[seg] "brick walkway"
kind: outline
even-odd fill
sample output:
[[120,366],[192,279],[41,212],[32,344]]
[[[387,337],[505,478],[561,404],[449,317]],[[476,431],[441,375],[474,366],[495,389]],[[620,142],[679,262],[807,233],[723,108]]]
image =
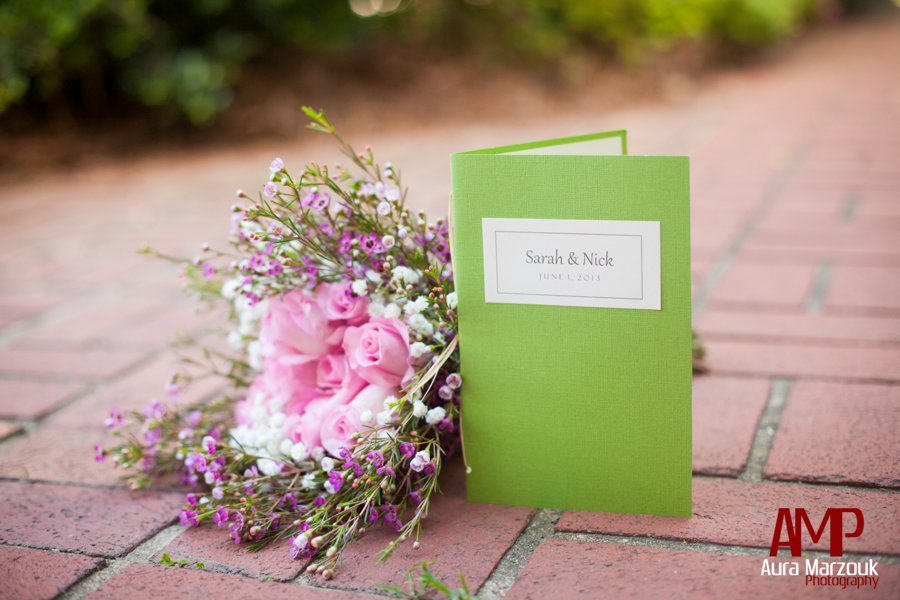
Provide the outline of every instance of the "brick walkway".
[[[805,507],[816,521],[827,507],[858,507],[865,513],[865,533],[845,543],[851,557],[877,557],[881,582],[867,597],[900,598],[900,141],[899,21],[854,26],[810,40],[777,64],[716,77],[681,106],[643,106],[613,115],[576,114],[518,124],[435,129],[371,140],[383,156],[399,164],[423,207],[442,212],[448,190],[449,151],[614,127],[628,127],[634,153],[689,153],[693,166],[695,316],[709,351],[710,374],[696,380],[694,390],[695,515],[689,519],[558,512],[466,504],[458,469],[435,508],[422,549],[403,551],[381,567],[370,556],[387,538],[376,533],[350,551],[342,572],[328,587],[374,594],[374,584],[395,581],[417,559],[437,559],[436,571],[453,576],[460,568],[485,598],[700,596],[843,596],[852,590],[804,588],[803,579],[760,577],[778,507]],[[125,158],[118,164],[27,181],[0,190],[0,439],[0,597],[122,597],[354,597],[309,580],[282,547],[248,555],[209,529],[183,531],[174,519],[181,495],[173,492],[133,494],[117,485],[116,472],[93,463],[90,445],[104,435],[98,423],[111,407],[138,407],[158,393],[173,363],[165,347],[172,331],[199,329],[210,317],[196,319],[169,267],[137,256],[132,250],[146,241],[167,252],[193,253],[201,241],[222,238],[234,188],[257,185],[276,151],[294,164],[327,153],[321,141],[305,135],[295,144],[161,158]],[[206,571],[168,568],[157,565],[160,551],[205,562]],[[824,544],[807,546],[810,557],[827,556]],[[214,392],[208,387],[192,391],[195,399]]]

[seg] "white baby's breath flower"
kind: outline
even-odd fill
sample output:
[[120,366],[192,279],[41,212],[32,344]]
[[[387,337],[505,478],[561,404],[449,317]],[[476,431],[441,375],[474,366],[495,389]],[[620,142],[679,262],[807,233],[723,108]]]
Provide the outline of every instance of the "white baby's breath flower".
[[223,298],[230,300],[234,300],[238,291],[242,285],[242,280],[238,278],[234,278],[227,281],[223,284],[220,292]]
[[414,358],[418,358],[425,354],[429,352],[429,347],[425,344],[421,342],[414,342],[410,347],[410,355]]
[[428,411],[427,407],[424,403],[418,400],[413,403],[413,407],[412,412],[415,417],[420,418],[424,417]]
[[386,235],[382,237],[382,243],[385,248],[388,249],[392,248],[395,244],[395,238],[391,235]]
[[289,455],[294,462],[300,462],[307,459],[309,457],[309,453],[305,445],[301,442],[297,442],[291,446],[290,450]]
[[453,309],[457,308],[458,304],[458,299],[457,292],[454,291],[446,295],[446,301],[449,308]]
[[378,284],[381,280],[381,275],[375,271],[370,269],[366,271],[365,275],[368,280],[372,282]]
[[351,286],[353,293],[359,296],[365,296],[368,292],[368,283],[364,280],[361,279],[353,281]]
[[402,283],[409,284],[416,284],[420,279],[420,274],[416,271],[403,265],[395,267],[392,271],[392,278]]
[[386,425],[393,422],[395,420],[393,410],[389,409],[379,412],[376,416],[378,425]]
[[392,303],[385,306],[384,309],[383,316],[386,318],[390,318],[395,319],[400,317],[401,313],[401,308],[396,304]]
[[241,348],[243,345],[243,336],[237,330],[232,330],[228,335],[227,340],[229,345],[234,348]]
[[434,332],[434,326],[423,314],[415,314],[410,316],[407,320],[408,325],[415,331],[421,334],[428,336],[432,335]]
[[382,216],[388,216],[391,212],[391,205],[386,201],[382,201],[377,205],[376,210],[378,214]]
[[322,458],[321,463],[321,467],[323,471],[327,473],[334,469],[335,464],[333,458],[325,456],[327,457]]
[[248,363],[255,371],[261,371],[263,367],[263,346],[261,340],[252,340],[247,346]]
[[280,454],[286,456],[290,456],[291,449],[293,445],[290,439],[285,438],[281,442],[279,448]]
[[428,411],[425,417],[426,423],[433,425],[441,421],[446,416],[446,412],[444,408],[440,407],[436,407],[429,410]]
[[364,424],[370,424],[373,420],[374,416],[371,410],[364,410],[360,415],[360,422]]
[[369,304],[368,311],[370,317],[377,318],[384,316],[385,311],[385,307],[382,303],[373,302]]
[[408,315],[413,315],[418,314],[427,309],[429,305],[429,301],[427,297],[421,296],[412,301],[406,302],[404,306],[404,313]]
[[259,470],[263,475],[270,476],[278,474],[282,468],[282,464],[274,460],[267,458],[262,458],[257,461],[257,466]]
[[393,410],[397,407],[398,401],[397,397],[393,395],[388,395],[383,401],[383,405],[386,410]]
[[312,489],[316,488],[318,484],[315,481],[315,474],[311,472],[306,474],[305,474],[301,481],[301,487],[304,489]]

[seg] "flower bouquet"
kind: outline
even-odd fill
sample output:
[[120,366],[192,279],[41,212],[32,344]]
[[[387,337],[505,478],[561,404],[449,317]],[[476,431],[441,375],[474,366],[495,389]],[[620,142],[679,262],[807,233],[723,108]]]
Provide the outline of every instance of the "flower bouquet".
[[[111,449],[96,448],[98,461],[108,459],[128,470],[131,486],[142,488],[161,478],[175,478],[192,488],[179,517],[185,527],[209,523],[228,532],[235,543],[257,549],[273,541],[289,540],[290,555],[310,561],[306,571],[331,579],[340,563],[342,549],[380,523],[395,530],[398,537],[379,553],[385,559],[404,541],[416,547],[445,461],[460,449],[460,389],[457,318],[448,221],[431,221],[408,210],[399,171],[389,163],[379,164],[369,148],[360,154],[342,139],[324,113],[304,108],[312,129],[331,135],[353,166],[348,169],[311,163],[293,175],[278,157],[269,166],[270,176],[255,198],[239,190],[239,203],[232,206],[230,249],[204,247],[200,257],[183,263],[189,289],[202,298],[228,304],[227,350],[204,346],[167,385],[171,403],[153,401],[146,410],[125,415],[115,410],[105,423],[123,441]],[[209,374],[225,379],[228,391],[208,402],[182,407],[175,400],[193,379]]]

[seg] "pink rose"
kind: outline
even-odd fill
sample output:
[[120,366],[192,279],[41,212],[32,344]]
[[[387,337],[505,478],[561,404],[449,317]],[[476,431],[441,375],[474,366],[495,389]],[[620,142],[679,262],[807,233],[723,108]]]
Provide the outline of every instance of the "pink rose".
[[332,405],[329,398],[320,398],[309,403],[303,414],[290,415],[285,422],[284,434],[294,442],[303,442],[306,447],[311,450],[316,447],[321,445],[321,427],[323,421],[331,409]]
[[323,283],[316,288],[316,300],[321,310],[328,319],[344,321],[349,325],[360,325],[368,319],[368,310],[369,300],[364,296],[357,296],[353,294],[349,284],[331,284]]
[[341,387],[344,380],[351,371],[348,366],[346,356],[343,354],[332,353],[334,354],[328,354],[318,359],[317,365],[316,378],[317,385],[324,390],[333,390]]
[[311,401],[324,395],[316,386],[316,363],[306,361],[302,359],[297,360],[290,357],[276,358],[267,359],[263,372],[257,376],[250,388],[249,393],[250,398],[257,391],[263,393],[266,397],[280,401],[286,414],[300,414]]
[[341,447],[348,447],[352,445],[351,435],[364,429],[366,425],[362,420],[361,415],[368,411],[373,416],[383,410],[384,399],[398,391],[394,388],[389,388],[373,385],[369,385],[357,394],[349,404],[334,407],[324,417],[321,424],[320,435],[321,444],[332,456],[338,456]]
[[316,302],[304,291],[296,290],[287,293],[280,297],[273,297],[268,299],[267,311],[261,323],[260,338],[264,346],[265,357],[291,355],[304,357],[309,360],[327,353],[340,342],[341,330],[329,321]]
[[343,346],[350,367],[364,379],[372,384],[390,388],[400,387],[405,378],[412,375],[412,369],[409,365],[409,335],[407,325],[397,319],[374,319],[359,327],[349,327],[344,334]]

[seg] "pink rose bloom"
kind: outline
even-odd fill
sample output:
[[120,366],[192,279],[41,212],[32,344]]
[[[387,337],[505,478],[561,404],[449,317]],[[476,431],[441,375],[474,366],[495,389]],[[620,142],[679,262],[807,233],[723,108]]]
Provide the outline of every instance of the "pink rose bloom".
[[302,415],[297,414],[288,416],[285,423],[284,434],[294,442],[303,442],[307,449],[311,450],[317,446],[321,446],[321,425],[332,406],[329,398],[320,398],[308,404],[305,411]]
[[397,393],[397,389],[373,385],[369,385],[357,394],[349,404],[334,407],[324,417],[321,423],[320,434],[321,444],[327,452],[334,456],[338,456],[341,447],[350,447],[352,443],[350,436],[357,432],[362,431],[366,425],[362,421],[361,417],[364,412],[370,412],[373,417],[384,408],[383,403],[385,398]]
[[349,327],[344,334],[343,345],[350,367],[371,384],[389,388],[399,388],[404,380],[412,375],[412,369],[409,365],[409,334],[407,325],[397,319],[374,319],[359,327]]
[[260,338],[265,348],[264,353],[266,357],[291,355],[305,357],[307,361],[327,353],[340,342],[341,330],[329,321],[312,297],[303,291],[295,290],[281,296],[269,298],[267,311],[261,323]]
[[332,396],[323,396],[321,392],[318,398],[312,400],[305,404],[303,412],[290,412],[284,430],[286,436],[291,438],[293,442],[301,441],[310,449],[322,445],[321,436],[321,429],[324,419],[333,411],[342,406],[349,404],[368,383],[351,370],[347,369],[340,386]]
[[257,376],[250,388],[247,396],[252,397],[255,392],[262,392],[266,397],[281,401],[285,414],[300,414],[311,401],[324,395],[316,386],[316,363],[303,361],[303,359],[295,360],[290,357],[278,358],[267,359],[263,372]]
[[328,319],[343,321],[350,325],[360,325],[368,320],[368,310],[369,300],[364,296],[357,296],[353,295],[349,284],[334,284],[322,283],[316,289],[316,300],[321,310]]
[[316,374],[316,382],[319,388],[325,390],[334,390],[341,387],[345,379],[351,371],[348,366],[345,354],[332,353],[324,356],[318,359]]

